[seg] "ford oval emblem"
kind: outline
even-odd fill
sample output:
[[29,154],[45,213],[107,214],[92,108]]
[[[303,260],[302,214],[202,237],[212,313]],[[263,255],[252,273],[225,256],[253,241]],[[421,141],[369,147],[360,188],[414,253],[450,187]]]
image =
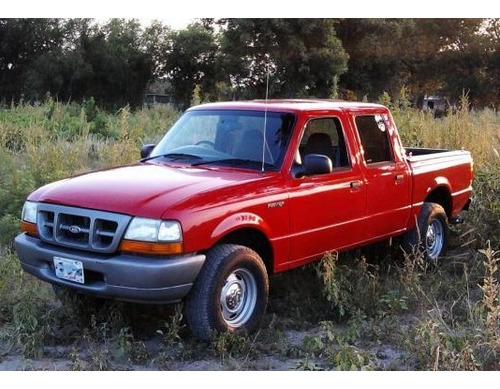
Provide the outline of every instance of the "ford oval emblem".
[[69,231],[74,234],[78,234],[82,232],[82,230],[79,226],[73,225],[69,227]]

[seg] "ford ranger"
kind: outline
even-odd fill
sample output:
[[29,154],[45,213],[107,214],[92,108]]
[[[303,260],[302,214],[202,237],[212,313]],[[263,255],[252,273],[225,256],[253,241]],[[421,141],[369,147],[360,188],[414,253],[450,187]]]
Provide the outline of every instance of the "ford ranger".
[[193,333],[202,340],[211,340],[214,333],[224,331],[248,332],[257,327],[268,303],[268,276],[321,259],[326,252],[346,250],[399,236],[405,251],[418,250],[429,262],[437,262],[447,247],[448,223],[461,220],[461,211],[468,208],[472,194],[473,162],[469,151],[403,147],[389,109],[378,104],[315,100],[270,100],[205,104],[188,109],[156,145],[145,145],[141,151],[141,160],[130,165],[80,175],[46,185],[30,194],[22,209],[22,233],[15,238],[15,248],[25,271],[57,287],[98,297],[143,303],[173,303],[183,301],[188,323]]

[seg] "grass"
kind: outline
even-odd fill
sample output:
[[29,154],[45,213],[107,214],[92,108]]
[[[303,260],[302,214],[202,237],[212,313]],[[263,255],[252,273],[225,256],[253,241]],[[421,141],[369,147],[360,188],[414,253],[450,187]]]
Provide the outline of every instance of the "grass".
[[500,225],[500,174],[500,118],[497,111],[487,109],[477,112],[470,111],[467,96],[463,96],[460,107],[455,112],[444,117],[435,119],[431,112],[426,112],[405,108],[407,105],[400,101],[389,103],[399,130],[404,145],[435,148],[462,149],[469,150],[473,156],[475,173],[474,190],[474,204],[471,210],[467,215],[470,227],[476,230],[475,236],[479,245],[484,247],[487,241],[491,241],[497,247],[500,243],[500,236],[497,232]]
[[28,360],[50,356],[61,348],[72,370],[114,370],[129,368],[166,370],[179,369],[181,362],[194,369],[249,370],[281,369],[292,370],[497,370],[500,350],[499,264],[500,186],[500,116],[493,110],[470,112],[464,97],[462,107],[452,114],[440,118],[409,108],[403,101],[389,102],[405,145],[442,148],[464,148],[471,151],[475,160],[474,205],[466,215],[466,223],[452,230],[452,246],[448,256],[439,267],[427,267],[421,257],[401,255],[396,246],[383,245],[341,254],[330,253],[317,263],[272,277],[269,306],[261,330],[248,337],[222,333],[209,347],[193,338],[186,325],[181,306],[163,307],[81,299],[64,304],[55,299],[51,287],[22,272],[12,248],[12,239],[19,231],[19,214],[26,195],[39,186],[70,175],[138,160],[141,144],[156,142],[178,116],[178,112],[163,107],[132,112],[126,107],[112,114],[100,111],[91,100],[80,106],[49,101],[38,106],[18,106],[0,110],[0,360],[17,352]]

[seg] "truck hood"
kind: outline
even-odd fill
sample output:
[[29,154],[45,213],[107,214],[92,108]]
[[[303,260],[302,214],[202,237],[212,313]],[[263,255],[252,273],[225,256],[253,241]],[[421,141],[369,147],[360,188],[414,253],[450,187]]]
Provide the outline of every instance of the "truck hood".
[[209,196],[212,200],[218,190],[225,188],[222,192],[226,193],[230,187],[245,183],[250,185],[256,181],[261,181],[265,176],[258,172],[227,169],[213,169],[186,167],[175,167],[144,163],[89,173],[55,182],[42,187],[31,194],[29,200],[93,209],[152,218],[161,218],[166,209],[172,210],[182,202],[191,201],[197,196]]

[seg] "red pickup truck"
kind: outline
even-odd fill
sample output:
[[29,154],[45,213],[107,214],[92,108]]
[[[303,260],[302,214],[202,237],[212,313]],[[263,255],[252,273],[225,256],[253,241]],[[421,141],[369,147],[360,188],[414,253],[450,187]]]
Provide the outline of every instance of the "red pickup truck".
[[256,328],[265,310],[268,297],[268,276],[320,259],[326,252],[347,250],[400,235],[405,250],[419,249],[429,261],[436,262],[446,248],[449,222],[461,220],[460,212],[468,208],[472,194],[473,164],[469,151],[404,148],[389,109],[377,104],[312,100],[274,100],[204,104],[187,110],[157,145],[145,145],[141,151],[142,160],[131,165],[85,174],[46,185],[29,195],[22,212],[22,233],[15,238],[15,247],[23,269],[57,287],[101,297],[144,303],[168,303],[184,301],[187,319],[193,334],[206,341],[217,331],[245,332]]

